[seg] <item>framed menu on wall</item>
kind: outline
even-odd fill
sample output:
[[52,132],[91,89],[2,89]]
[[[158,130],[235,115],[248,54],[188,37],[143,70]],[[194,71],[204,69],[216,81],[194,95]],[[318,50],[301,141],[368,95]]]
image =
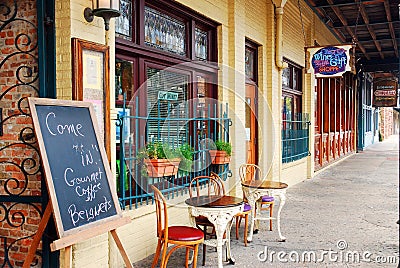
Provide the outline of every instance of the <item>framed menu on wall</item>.
[[72,61],[73,69],[72,82],[73,80],[72,94],[73,100],[85,101],[93,103],[95,112],[99,126],[101,139],[105,146],[109,161],[110,161],[110,97],[109,74],[109,47],[101,44],[91,42],[76,38],[72,38]]

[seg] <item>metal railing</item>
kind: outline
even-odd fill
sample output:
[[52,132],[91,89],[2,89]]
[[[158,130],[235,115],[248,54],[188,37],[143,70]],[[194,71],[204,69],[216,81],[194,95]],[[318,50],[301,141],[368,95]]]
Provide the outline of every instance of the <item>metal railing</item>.
[[294,120],[282,120],[282,163],[287,163],[295,161],[301,159],[310,155],[309,148],[309,138],[310,134],[309,129],[310,126],[309,115],[304,113],[299,113],[294,115]]
[[[217,165],[212,164],[209,153],[210,147],[216,140],[229,141],[229,128],[232,122],[228,115],[228,105],[223,105],[216,102],[207,104],[196,100],[182,104],[177,104],[173,102],[164,102],[163,105],[155,104],[147,116],[140,116],[139,99],[137,98],[128,105],[124,104],[119,110],[117,125],[117,137],[119,141],[117,148],[117,191],[122,208],[135,208],[152,203],[152,193],[150,185],[156,185],[168,199],[188,193],[188,187],[190,182],[195,176],[208,175],[212,172],[219,174],[222,179],[226,180],[231,174],[229,164]],[[152,177],[145,172],[143,162],[138,156],[138,152],[147,144],[156,141],[168,145],[175,149],[183,145],[189,146],[193,151],[193,159],[188,168],[179,169],[176,175],[171,175]]]

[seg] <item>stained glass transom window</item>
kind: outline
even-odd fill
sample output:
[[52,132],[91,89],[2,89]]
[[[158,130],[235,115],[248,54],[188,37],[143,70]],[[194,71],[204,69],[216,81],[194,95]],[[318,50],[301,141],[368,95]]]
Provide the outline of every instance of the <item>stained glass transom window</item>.
[[288,87],[290,86],[290,69],[288,68],[284,68],[282,72],[282,85]]
[[116,32],[118,36],[123,38],[125,39],[132,40],[132,14],[134,14],[134,12],[132,12],[133,5],[132,4],[132,0],[120,0],[120,6],[121,16],[116,19]]
[[208,53],[207,49],[208,45],[208,33],[197,28],[196,27],[195,34],[195,55],[197,59],[202,60],[206,60],[208,59],[207,55]]
[[245,73],[248,78],[254,79],[254,66],[255,58],[254,60],[255,55],[254,51],[249,48],[246,47],[245,52]]
[[179,21],[167,15],[157,11],[151,8],[146,6],[145,9],[144,23],[145,29],[145,44],[156,48],[184,56],[186,55],[186,25],[181,21]]
[[301,92],[302,90],[301,85],[301,81],[302,71],[301,67],[294,64],[293,64],[287,60],[284,61],[288,63],[288,68],[283,69],[282,74],[282,86],[286,88],[291,90],[295,90]]

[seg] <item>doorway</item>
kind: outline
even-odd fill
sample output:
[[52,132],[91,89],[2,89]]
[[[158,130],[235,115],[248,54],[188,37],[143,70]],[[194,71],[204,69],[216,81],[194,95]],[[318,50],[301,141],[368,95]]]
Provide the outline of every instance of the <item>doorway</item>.
[[246,101],[245,116],[246,120],[245,121],[246,143],[246,160],[247,164],[258,164],[258,147],[257,110],[258,105],[257,100],[257,89],[256,85],[252,84],[246,84],[245,101]]

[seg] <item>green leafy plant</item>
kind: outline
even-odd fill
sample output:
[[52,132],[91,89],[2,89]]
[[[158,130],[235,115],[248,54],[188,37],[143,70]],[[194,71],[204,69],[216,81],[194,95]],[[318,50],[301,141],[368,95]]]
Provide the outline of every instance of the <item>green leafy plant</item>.
[[179,168],[180,170],[189,172],[191,170],[193,162],[194,150],[194,148],[187,143],[184,143],[179,147],[177,151],[181,160]]
[[157,160],[168,159],[172,162],[176,162],[176,158],[180,160],[179,165],[179,169],[183,172],[190,172],[192,168],[194,151],[193,147],[186,143],[183,144],[177,148],[174,148],[168,144],[158,141],[148,143],[138,151],[137,158],[138,161],[142,161],[142,167],[141,172],[142,176],[148,176],[149,174],[146,164],[146,161],[151,160]]
[[228,156],[231,156],[232,152],[232,147],[231,143],[220,140],[217,140],[215,143],[215,148],[210,148],[220,151],[225,151]]
[[158,141],[153,141],[155,142],[150,142],[146,144],[143,148],[140,149],[137,155],[137,159],[139,160],[148,159],[167,159],[174,158],[178,157],[178,154],[176,150],[172,148],[169,144],[160,142]]

